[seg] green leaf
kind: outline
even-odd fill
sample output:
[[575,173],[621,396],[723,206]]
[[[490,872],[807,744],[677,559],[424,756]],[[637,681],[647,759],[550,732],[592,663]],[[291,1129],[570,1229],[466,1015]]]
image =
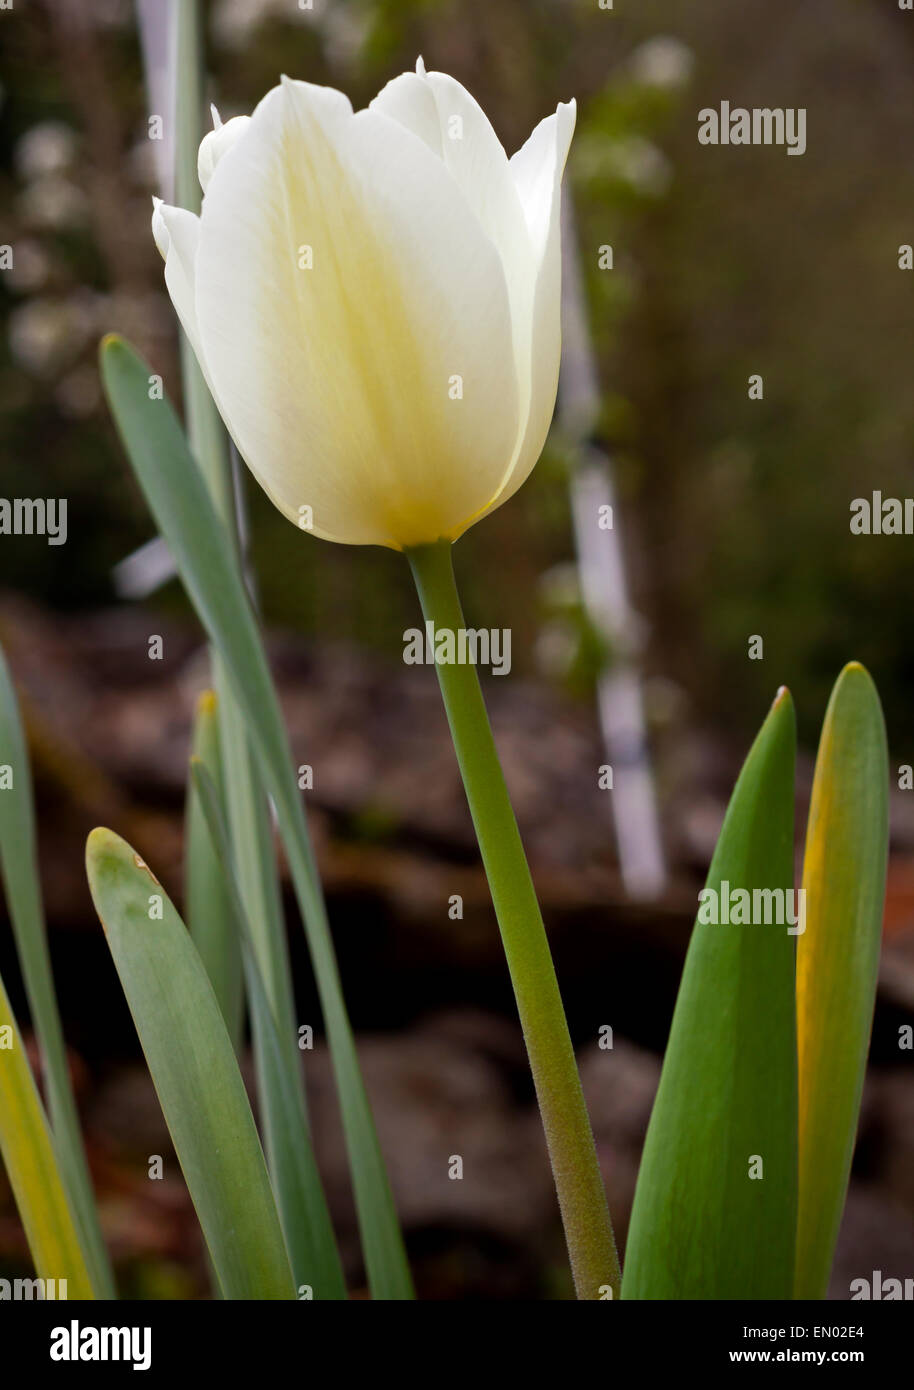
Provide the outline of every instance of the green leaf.
[[269,807],[242,715],[224,672],[221,660],[214,661],[226,812],[232,848],[233,862],[259,968],[279,1032],[291,1048],[297,1036],[293,991],[275,845]]
[[[763,900],[751,909],[752,925],[724,923],[723,902],[739,890],[784,890],[783,917],[793,908],[793,847],[795,720],[790,695],[781,690],[741,770],[706,881],[716,898],[704,898],[690,943],[638,1179],[623,1276],[622,1297],[644,1299],[786,1299],[792,1294],[796,1209],[797,1085],[794,1010],[794,942],[787,925],[763,924]],[[709,920],[712,901],[718,904],[720,924]]]
[[884,723],[877,691],[865,668],[854,662],[843,669],[831,695],[819,745],[807,831],[803,878],[806,901],[806,930],[797,943],[797,1023],[799,1074],[799,1187],[796,1286],[797,1299],[825,1297],[849,1179],[876,993],[888,850],[888,758]]
[[94,1299],[95,1293],[76,1219],[61,1176],[52,1139],[16,1021],[2,980],[0,980],[0,1150],[39,1278],[46,1280],[67,1280],[67,1299]]
[[95,829],[88,838],[86,858],[90,889],[141,1043],[159,1100],[224,1296],[229,1299],[289,1299],[295,1296],[290,1266],[256,1128],[225,1024],[202,962],[179,915],[146,865],[122,839],[105,829]]
[[192,761],[192,780],[227,887],[233,923],[244,951],[255,1041],[267,1075],[260,1091],[267,1152],[284,1231],[297,1287],[308,1283],[318,1298],[345,1299],[346,1289],[332,1225],[311,1144],[302,1103],[299,1058],[288,1039],[281,1041],[258,967],[250,931],[231,865],[231,851],[217,791],[206,766],[199,760]]
[[[234,1047],[237,1053],[243,1025],[243,1003],[241,955],[237,932],[233,930],[231,901],[225,885],[223,869],[214,850],[204,810],[195,789],[193,779],[189,779],[185,819],[185,913],[187,924],[219,1003]],[[192,741],[193,755],[208,767],[215,783],[221,788],[222,782],[216,696],[210,691],[205,691],[198,700]]]
[[101,1234],[92,1187],[84,1152],[53,980],[37,863],[34,805],[29,760],[16,697],[4,654],[0,649],[0,762],[12,769],[12,786],[0,791],[0,868],[30,1010],[40,1045],[51,1121],[63,1176],[80,1228],[97,1298],[114,1298],[114,1288],[109,1261]]
[[110,336],[102,345],[101,374],[113,413],[138,480],[204,626],[218,648],[255,749],[263,781],[273,799],[304,925],[331,1051],[355,1193],[366,1269],[374,1297],[385,1299],[412,1298],[412,1284],[386,1171],[382,1158],[341,989],[335,955],[290,750],[250,602],[232,558],[226,532],[213,507],[169,402],[149,399],[149,367],[121,340]]

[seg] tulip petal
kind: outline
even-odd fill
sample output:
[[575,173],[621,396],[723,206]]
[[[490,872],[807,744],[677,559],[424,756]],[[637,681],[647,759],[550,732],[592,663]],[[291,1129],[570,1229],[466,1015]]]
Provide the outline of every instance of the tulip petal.
[[154,202],[153,231],[158,249],[165,259],[165,281],[173,304],[185,332],[205,375],[205,368],[200,342],[195,303],[195,262],[199,239],[200,223],[196,215],[184,209],[168,205],[157,198]]
[[[352,543],[379,543],[399,548],[459,534],[498,489],[518,434],[518,398],[508,295],[501,260],[453,178],[420,138],[378,109],[353,114],[346,98],[333,90],[286,80],[259,104],[247,129],[213,173],[204,202],[196,267],[196,307],[207,370],[238,448],[277,506],[301,525],[305,507],[315,534]],[[457,376],[462,377],[462,398],[455,398]],[[311,269],[301,251],[311,247]]]
[[555,404],[561,349],[561,181],[576,118],[576,102],[560,103],[554,114],[540,122],[522,148],[511,158],[510,165],[538,263],[533,315],[531,404],[526,429],[512,472],[493,505],[500,505],[522,485],[538,460],[549,430]]
[[558,104],[556,111],[538,124],[525,143],[511,158],[509,162],[516,189],[524,211],[532,242],[542,262],[546,257],[557,227],[558,201],[562,175],[576,121],[576,101]]
[[[468,91],[456,80],[440,71],[423,74],[406,73],[392,80],[370,104],[370,109],[384,112],[412,131],[444,162],[501,258],[508,286],[519,391],[519,449],[529,408],[534,300],[540,256],[534,253],[526,219],[508,157],[485,113]],[[516,453],[505,461],[505,476],[513,470]]]
[[154,234],[158,248],[165,259],[165,278],[170,297],[184,331],[189,341],[207,386],[228,428],[227,422],[205,360],[197,318],[195,298],[195,273],[201,221],[198,216],[182,208],[171,206],[156,199],[153,221]]
[[371,102],[368,109],[380,111],[417,135],[440,160],[445,158],[441,124],[435,93],[423,69],[422,73],[404,73],[391,80]]
[[418,135],[443,162],[457,183],[485,231],[500,252],[512,299],[512,315],[525,304],[528,318],[531,311],[530,264],[531,248],[526,221],[506,152],[481,107],[461,84],[443,72],[432,72],[425,75],[406,73],[391,81],[372,102],[369,109],[384,112]]
[[[250,123],[250,117],[242,115],[234,117],[223,123],[221,119],[203,138],[200,144],[198,154],[198,176],[201,187],[205,195],[216,166],[234,146],[246,131]],[[214,121],[219,117],[214,107]]]

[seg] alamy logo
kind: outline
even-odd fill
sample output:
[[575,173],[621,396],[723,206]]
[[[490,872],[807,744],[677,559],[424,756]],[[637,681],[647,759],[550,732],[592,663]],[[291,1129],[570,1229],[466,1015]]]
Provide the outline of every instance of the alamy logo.
[[403,632],[404,650],[403,659],[406,664],[466,664],[490,666],[494,675],[507,675],[511,667],[511,629],[458,629],[436,628],[433,621],[426,621],[424,629],[412,628]]
[[45,535],[49,545],[63,545],[67,538],[67,502],[66,498],[56,499],[0,498],[0,535]]
[[59,1301],[67,1299],[67,1279],[51,1279],[35,1278],[31,1279],[0,1280],[0,1301]]
[[882,491],[874,490],[871,498],[855,498],[850,504],[850,530],[852,534],[879,535],[914,535],[914,498],[883,498]]
[[50,1359],[57,1361],[121,1361],[132,1362],[134,1370],[148,1370],[151,1364],[151,1327],[81,1327],[78,1320],[72,1320],[68,1326],[58,1326],[51,1330]]
[[806,928],[806,889],[732,889],[728,880],[721,880],[720,889],[704,888],[699,894],[698,923],[706,925],[774,925],[787,926],[788,935],[795,936],[802,935]]
[[851,1301],[914,1301],[914,1278],[907,1277],[903,1280],[895,1277],[883,1278],[881,1270],[874,1270],[870,1279],[863,1277],[853,1279],[850,1284],[850,1293]]
[[786,145],[788,156],[802,155],[806,149],[806,108],[731,108],[729,101],[721,101],[719,112],[716,108],[703,108],[698,114],[698,142],[705,145]]

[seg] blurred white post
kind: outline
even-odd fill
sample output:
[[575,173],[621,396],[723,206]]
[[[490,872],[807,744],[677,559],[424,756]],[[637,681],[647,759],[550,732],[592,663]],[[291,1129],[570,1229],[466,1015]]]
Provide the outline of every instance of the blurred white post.
[[[647,899],[661,895],[667,878],[647,738],[641,681],[634,659],[639,640],[640,619],[630,605],[617,518],[610,457],[591,442],[600,414],[599,386],[590,338],[570,193],[563,192],[562,277],[563,348],[559,389],[558,417],[562,435],[573,451],[574,464],[570,484],[573,523],[583,605],[590,621],[611,647],[613,658],[599,677],[597,694],[601,727],[613,776],[611,800],[620,868],[626,890],[632,898]],[[599,527],[600,516],[613,518],[610,530]]]
[[164,138],[150,142],[153,152],[160,196],[168,203],[174,203],[175,185],[175,156],[174,114],[176,107],[174,48],[175,38],[175,15],[171,5],[158,0],[135,0],[149,111],[160,115],[165,123]]

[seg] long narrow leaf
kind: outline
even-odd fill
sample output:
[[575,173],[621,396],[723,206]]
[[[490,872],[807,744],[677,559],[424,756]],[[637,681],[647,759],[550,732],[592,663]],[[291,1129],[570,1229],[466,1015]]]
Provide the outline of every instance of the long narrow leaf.
[[297,1059],[281,1041],[260,974],[240,894],[231,866],[231,851],[217,791],[205,763],[195,759],[192,764],[192,781],[225,880],[234,926],[244,950],[255,1037],[269,1077],[262,1104],[267,1150],[285,1236],[297,1286],[309,1285],[318,1298],[345,1299],[346,1289],[332,1225],[305,1120]]
[[825,1297],[849,1179],[875,999],[885,888],[888,838],[888,760],[884,722],[876,687],[863,667],[853,662],[842,671],[829,701],[818,751],[806,841],[803,881],[806,897],[806,931],[798,942],[797,1015],[799,1071],[799,1189],[796,1298]]
[[217,656],[215,668],[226,809],[235,871],[251,932],[254,951],[280,1035],[289,1051],[294,1051],[297,1037],[292,980],[281,895],[277,857],[268,803],[242,714],[221,661]]
[[180,917],[147,866],[122,839],[105,829],[95,829],[88,839],[86,860],[90,887],[203,1234],[226,1299],[293,1299],[292,1274],[256,1128],[225,1024],[202,962]]
[[136,475],[204,626],[218,647],[255,748],[265,785],[273,799],[302,915],[332,1056],[358,1211],[365,1263],[373,1295],[383,1299],[412,1298],[412,1285],[398,1222],[343,998],[333,945],[287,738],[249,599],[231,557],[226,531],[215,512],[168,400],[151,400],[148,393],[149,369],[124,341],[111,336],[102,344],[101,373],[112,411]]
[[63,1296],[72,1299],[93,1299],[95,1295],[76,1218],[65,1188],[48,1125],[3,982],[0,979],[0,1149],[39,1279],[67,1282]]
[[[658,1092],[648,1130],[629,1232],[622,1297],[644,1299],[782,1299],[791,1297],[795,1233],[797,1116],[794,1005],[794,941],[788,933],[788,910],[793,907],[793,847],[795,720],[789,693],[781,690],[745,762],[730,803],[707,880],[714,897],[704,896],[688,951]],[[776,923],[775,898],[766,914],[761,896],[753,902],[754,891],[780,890],[783,924]],[[733,895],[741,889],[749,892],[751,923],[733,921],[742,911]]]
[[[222,867],[214,850],[205,813],[191,779],[188,784],[185,820],[185,913],[187,924],[219,1003],[236,1053],[242,1029],[243,1011],[241,954],[237,934],[232,928],[232,912]],[[205,691],[198,700],[192,742],[193,754],[209,768],[217,788],[216,795],[221,796],[222,777],[216,699],[212,691]]]
[[12,785],[0,792],[0,869],[33,1023],[40,1043],[51,1122],[64,1179],[79,1224],[97,1298],[114,1298],[114,1288],[110,1265],[101,1232],[82,1141],[53,980],[37,862],[34,805],[29,760],[17,702],[5,657],[0,649],[0,763],[11,769]]

